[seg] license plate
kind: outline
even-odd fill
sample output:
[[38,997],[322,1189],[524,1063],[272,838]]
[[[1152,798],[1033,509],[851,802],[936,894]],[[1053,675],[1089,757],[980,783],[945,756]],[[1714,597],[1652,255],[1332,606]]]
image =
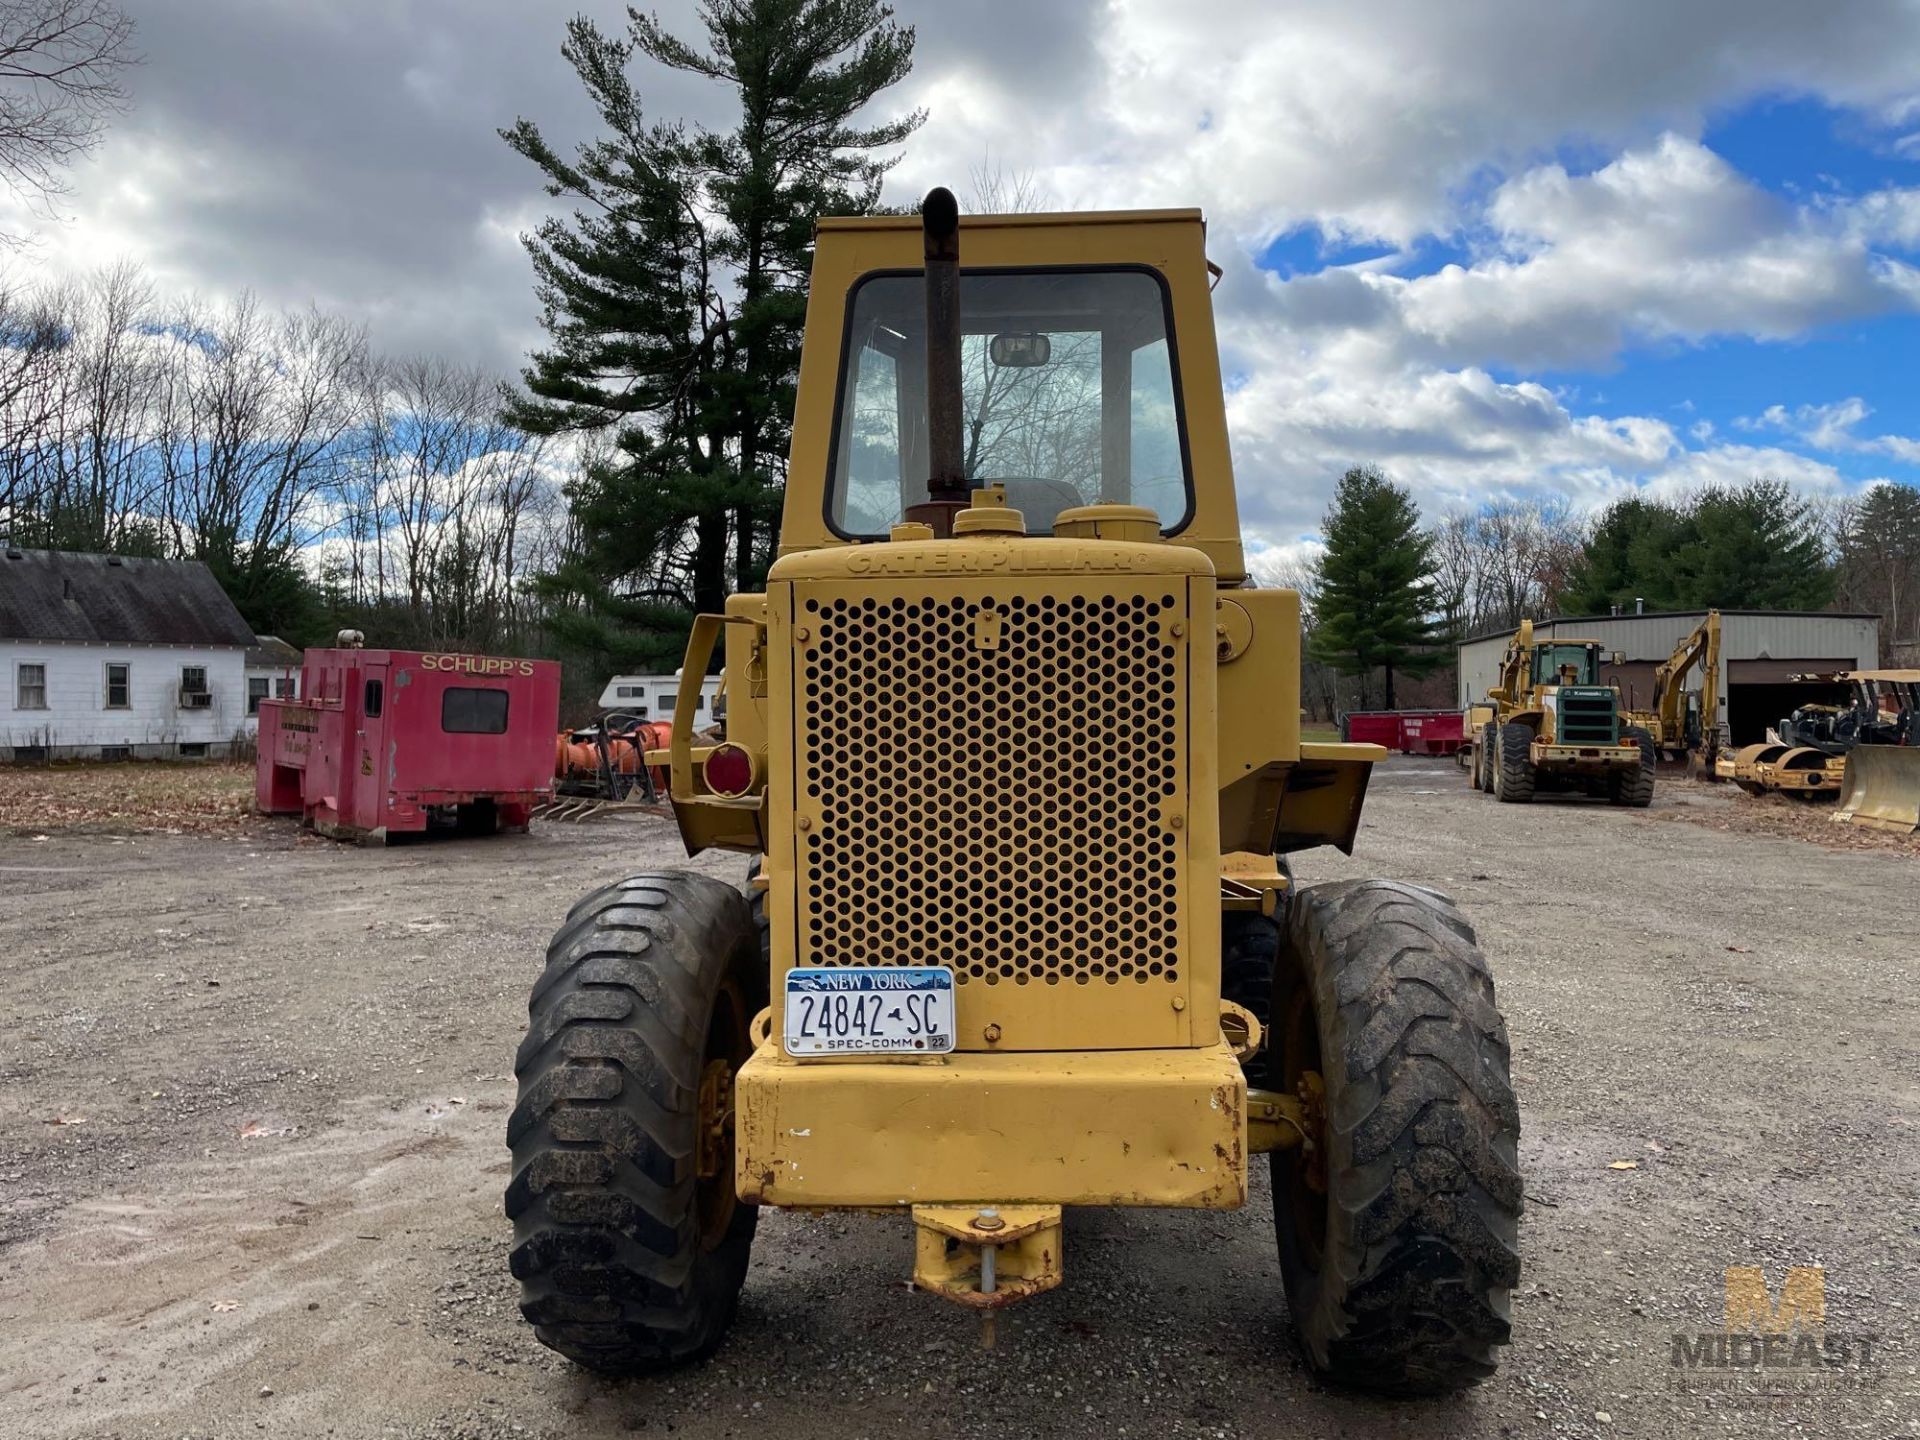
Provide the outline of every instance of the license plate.
[[943,967],[835,967],[792,969],[786,975],[784,1030],[785,1049],[790,1055],[900,1054],[939,1054],[953,1051],[956,1031],[953,970]]

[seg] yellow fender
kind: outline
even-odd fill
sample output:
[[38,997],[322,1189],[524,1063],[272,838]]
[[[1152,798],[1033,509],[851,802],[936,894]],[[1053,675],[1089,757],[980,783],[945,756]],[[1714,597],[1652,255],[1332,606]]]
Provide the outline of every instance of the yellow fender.
[[1920,828],[1920,748],[1884,745],[1856,745],[1848,754],[1840,807],[1833,820],[1901,833],[1912,833]]

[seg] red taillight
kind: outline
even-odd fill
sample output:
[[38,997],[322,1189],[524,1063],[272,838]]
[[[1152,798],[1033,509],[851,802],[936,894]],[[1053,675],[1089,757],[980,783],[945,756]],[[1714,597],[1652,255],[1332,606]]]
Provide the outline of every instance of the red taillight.
[[703,771],[708,788],[712,793],[727,798],[743,797],[752,787],[756,777],[756,767],[751,753],[739,745],[723,744],[712,751],[705,761]]

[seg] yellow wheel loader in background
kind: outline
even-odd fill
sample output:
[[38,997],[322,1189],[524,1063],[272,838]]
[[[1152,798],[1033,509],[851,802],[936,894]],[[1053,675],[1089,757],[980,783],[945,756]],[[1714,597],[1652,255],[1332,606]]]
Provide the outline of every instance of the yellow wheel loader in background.
[[695,748],[691,684],[683,686],[669,754],[674,812],[690,854],[718,846],[756,857],[750,897],[703,874],[641,874],[588,895],[567,916],[533,990],[510,1127],[512,1268],[539,1339],[589,1368],[624,1373],[702,1358],[719,1346],[735,1311],[761,1206],[879,1212],[913,1231],[915,1287],[988,1316],[1062,1283],[1064,1206],[1243,1207],[1253,1154],[1269,1155],[1279,1259],[1294,1330],[1310,1365],[1333,1380],[1394,1395],[1440,1393],[1489,1375],[1508,1332],[1522,1196],[1508,1038],[1471,924],[1436,891],[1381,879],[1294,887],[1286,856],[1320,845],[1351,851],[1376,747],[1301,742],[1299,596],[1249,586],[1237,517],[1200,215],[1196,211],[970,217],[936,189],[918,217],[823,219],[818,229],[779,551],[765,587],[696,622],[684,673],[697,677],[722,650],[731,711],[726,742]]
[[1642,726],[1624,725],[1618,689],[1598,683],[1602,644],[1593,640],[1552,638],[1536,640],[1531,619],[1523,619],[1503,656],[1499,681],[1487,692],[1493,714],[1471,738],[1470,774],[1473,785],[1505,803],[1525,803],[1542,793],[1578,791],[1606,797],[1611,804],[1645,808],[1654,795],[1656,754],[1653,736]]

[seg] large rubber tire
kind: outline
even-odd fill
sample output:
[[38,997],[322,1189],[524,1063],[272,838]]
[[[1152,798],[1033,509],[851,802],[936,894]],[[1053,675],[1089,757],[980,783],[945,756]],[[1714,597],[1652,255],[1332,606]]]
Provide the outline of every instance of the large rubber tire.
[[1479,755],[1480,777],[1480,788],[1490,795],[1494,789],[1494,773],[1496,765],[1497,733],[1497,724],[1490,720],[1483,727]]
[[[1270,1026],[1275,974],[1283,934],[1279,922],[1256,911],[1223,911],[1222,916],[1222,997],[1248,1009],[1267,1031]],[[1270,1044],[1241,1062],[1248,1088],[1269,1088],[1271,1049]]]
[[1295,1091],[1306,1071],[1318,1072],[1325,1086],[1324,1173],[1316,1192],[1313,1159],[1299,1146],[1271,1153],[1275,1221],[1283,1280],[1299,1340],[1312,1367],[1335,1382],[1393,1395],[1439,1394],[1484,1379],[1495,1370],[1494,1348],[1510,1338],[1510,1292],[1519,1278],[1518,1229],[1523,1199],[1518,1163],[1519,1114],[1509,1077],[1509,1047],[1492,980],[1469,924],[1447,898],[1418,886],[1363,879],[1301,890],[1291,908],[1274,998],[1276,1089]]
[[1631,770],[1615,770],[1607,776],[1607,796],[1612,805],[1646,809],[1651,803],[1655,792],[1657,753],[1650,733],[1641,727],[1626,727],[1622,732],[1622,743],[1635,743],[1640,751],[1640,763]]
[[614,1374],[645,1372],[706,1357],[725,1337],[746,1272],[758,1212],[734,1199],[730,1120],[705,1179],[697,1171],[702,1076],[719,1061],[735,1071],[748,1055],[748,1025],[765,1001],[767,976],[745,896],[717,880],[685,872],[637,875],[597,891],[575,906],[549,948],[546,969],[531,992],[529,1029],[515,1062],[520,1094],[507,1128],[513,1173],[504,1207],[515,1228],[510,1268],[521,1284],[521,1308],[541,1342],[589,1369]]
[[1498,726],[1493,780],[1495,798],[1504,803],[1526,803],[1532,801],[1536,786],[1536,771],[1530,757],[1530,747],[1535,737],[1531,728],[1515,723]]

